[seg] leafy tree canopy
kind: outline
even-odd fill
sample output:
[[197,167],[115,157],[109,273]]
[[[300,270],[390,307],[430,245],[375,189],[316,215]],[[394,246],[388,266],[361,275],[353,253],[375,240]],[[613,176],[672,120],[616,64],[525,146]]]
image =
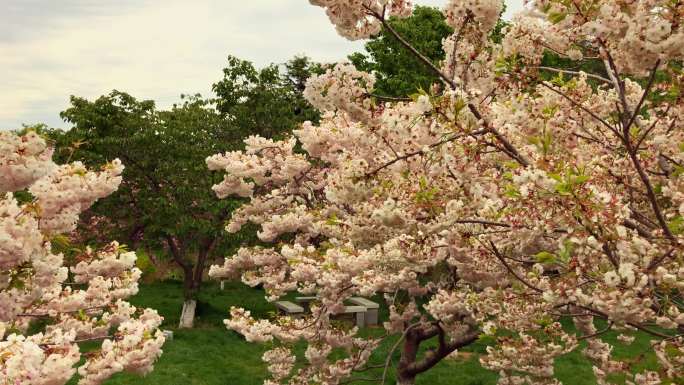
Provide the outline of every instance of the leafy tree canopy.
[[[375,93],[384,96],[399,97],[413,94],[420,88],[427,90],[433,84],[440,81],[435,74],[403,47],[389,31],[383,29],[381,33],[370,39],[365,45],[366,53],[355,53],[349,56],[349,60],[360,70],[376,74]],[[391,18],[388,23],[419,51],[436,65],[443,59],[445,54],[442,45],[442,40],[453,33],[453,29],[446,24],[444,16],[437,8],[431,7],[418,6],[411,17],[402,19]]]
[[[416,93],[419,89],[428,90],[430,86],[436,83],[440,83],[440,79],[417,58],[407,50],[387,29],[383,28],[381,33],[372,37],[364,46],[366,53],[359,52],[351,54],[348,58],[359,70],[372,73],[376,76],[375,93],[380,96],[403,97]],[[445,58],[445,53],[442,46],[442,41],[456,31],[446,23],[444,15],[437,7],[416,6],[411,17],[405,18],[391,17],[388,22],[395,31],[433,63],[438,66]],[[500,18],[488,37],[493,41],[500,42],[503,37],[504,28],[508,23]],[[502,15],[506,8],[504,4]]]
[[92,101],[74,96],[68,109],[61,113],[62,118],[73,125],[72,130],[49,132],[61,151],[56,156],[63,161],[78,160],[92,166],[117,158],[121,159],[126,167],[123,175],[124,181],[116,193],[95,205],[89,213],[89,219],[82,222],[84,242],[97,242],[102,234],[122,240],[133,247],[157,250],[164,249],[183,270],[186,286],[186,296],[191,297],[199,290],[207,260],[227,254],[233,248],[254,239],[253,231],[248,230],[236,235],[228,235],[223,228],[233,209],[240,202],[236,200],[218,201],[210,187],[222,180],[219,175],[208,170],[204,161],[208,156],[241,148],[243,138],[250,135],[281,137],[306,120],[318,120],[318,114],[302,97],[305,81],[313,72],[322,72],[322,67],[305,57],[297,57],[281,66],[272,64],[258,71],[252,63],[230,56],[222,79],[213,86],[217,98],[204,100],[200,95],[182,96],[182,102],[167,110],[158,110],[152,100],[139,100],[125,92],[113,91]]
[[214,250],[222,233],[221,225],[230,213],[232,202],[223,203],[216,200],[210,187],[220,179],[206,170],[203,159],[214,153],[233,149],[235,144],[221,139],[224,133],[231,130],[229,122],[222,118],[209,102],[198,96],[183,97],[183,103],[165,111],[156,110],[154,102],[147,100],[141,101],[124,92],[114,91],[93,101],[78,97],[71,97],[71,106],[60,115],[74,126],[71,130],[56,136],[62,150],[58,157],[82,161],[87,164],[96,164],[119,157],[126,166],[123,184],[117,193],[93,207],[92,214],[108,225],[107,232],[112,232],[133,245],[140,244],[151,248],[170,247],[169,240],[174,240],[183,260],[209,246]]
[[228,56],[228,65],[223,71],[223,78],[212,86],[216,96],[216,107],[221,116],[226,118],[236,130],[228,133],[231,141],[240,139],[248,135],[256,134],[268,137],[279,137],[288,132],[306,120],[317,121],[319,116],[317,111],[311,107],[302,95],[308,77],[316,73],[321,73],[325,70],[322,65],[313,62],[305,56],[298,56],[282,65],[272,64],[262,69],[257,69],[251,62],[232,56]]

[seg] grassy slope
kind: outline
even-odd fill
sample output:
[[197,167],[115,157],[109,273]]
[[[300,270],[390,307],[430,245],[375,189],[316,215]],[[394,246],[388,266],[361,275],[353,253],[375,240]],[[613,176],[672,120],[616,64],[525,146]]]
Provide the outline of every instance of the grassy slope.
[[[209,284],[202,290],[195,329],[189,330],[177,330],[182,300],[180,282],[164,282],[142,287],[139,295],[131,300],[135,305],[155,308],[165,317],[164,328],[174,330],[174,339],[166,343],[163,354],[152,373],[143,378],[127,374],[120,374],[107,381],[105,385],[186,385],[257,385],[263,382],[266,372],[261,356],[266,347],[248,343],[234,332],[226,330],[222,322],[230,305],[238,305],[249,309],[257,316],[266,316],[274,309],[263,298],[263,292],[237,283],[227,284],[225,291],[220,291],[217,284]],[[461,360],[443,362],[418,378],[417,383],[424,385],[487,385],[496,383],[497,375],[480,367],[478,363],[478,355],[486,348],[481,344],[476,344],[463,351],[469,351],[468,357]],[[555,370],[564,384],[583,385],[594,384],[590,367],[577,351],[558,360]],[[648,349],[648,338],[642,336],[630,347],[618,346],[615,352],[621,356],[635,356]],[[373,363],[382,363],[395,339],[387,342],[374,354]],[[637,367],[650,366],[654,357],[647,356]],[[380,334],[381,329],[366,330],[365,333]],[[607,337],[614,340],[615,333]],[[367,373],[363,376],[379,375]],[[392,384],[392,378],[386,382]],[[360,384],[371,382],[354,382]]]

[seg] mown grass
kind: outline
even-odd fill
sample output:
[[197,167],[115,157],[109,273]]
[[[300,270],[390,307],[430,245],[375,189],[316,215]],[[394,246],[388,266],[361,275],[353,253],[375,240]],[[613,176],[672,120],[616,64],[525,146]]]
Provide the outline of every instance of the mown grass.
[[[223,321],[230,307],[236,305],[250,309],[256,317],[266,317],[275,309],[265,301],[262,290],[249,288],[239,283],[226,283],[226,289],[221,291],[216,283],[210,283],[202,289],[194,329],[176,329],[183,299],[180,282],[169,281],[142,286],[139,294],[130,301],[137,306],[156,308],[165,318],[163,328],[174,330],[174,339],[165,344],[164,353],[157,363],[153,372],[143,378],[129,374],[118,374],[107,381],[105,385],[261,385],[266,376],[266,368],[260,357],[268,347],[245,342],[241,336],[224,328]],[[498,375],[481,367],[478,360],[487,347],[482,343],[476,343],[464,349],[461,359],[444,361],[417,378],[417,385],[495,385]],[[566,384],[579,385],[595,385],[591,367],[578,351],[557,359],[556,372],[560,380]],[[648,337],[642,335],[629,347],[617,343],[615,351],[619,357],[633,357],[635,371],[654,366],[654,358],[652,354],[641,355],[648,350]],[[383,363],[396,339],[387,339],[370,360],[375,364]],[[377,335],[382,334],[382,329],[367,329],[362,332]],[[381,372],[364,372],[362,377],[379,377]],[[616,333],[608,333],[605,338],[615,342]],[[386,384],[394,384],[394,379],[389,377]],[[298,346],[298,350],[303,351],[303,346]],[[374,383],[365,381],[356,384]],[[386,311],[380,318],[386,317]]]

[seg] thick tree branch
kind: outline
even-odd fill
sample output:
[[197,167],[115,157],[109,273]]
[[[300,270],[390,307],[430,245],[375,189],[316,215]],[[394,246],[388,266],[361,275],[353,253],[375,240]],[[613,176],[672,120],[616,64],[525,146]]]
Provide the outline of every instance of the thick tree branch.
[[[631,126],[635,121],[643,105],[654,84],[658,68],[660,64],[660,60],[657,60],[652,70],[646,87],[637,105],[631,115],[631,118],[628,120],[623,129],[625,135],[627,135]],[[626,112],[629,112],[628,106],[624,106]]]
[[403,46],[422,62],[433,72],[451,86],[452,90],[457,88],[457,84],[438,68],[434,64],[407,41],[388,23],[384,15],[379,14],[370,8],[364,5],[369,14],[376,18],[391,35]]
[[476,118],[482,122],[488,132],[495,136],[498,141],[503,145],[506,153],[520,164],[525,167],[529,166],[529,163],[517,150],[503,135],[486,121],[479,111],[476,106],[469,102],[468,107],[471,112]]
[[575,106],[588,114],[610,130],[610,131],[618,135],[618,132],[615,127],[614,127],[609,124],[603,119],[598,116],[592,111],[585,107],[581,104],[568,96],[564,93],[550,86],[544,82],[540,82],[541,85],[559,95],[565,99]]
[[427,371],[456,350],[462,347],[470,345],[479,338],[479,333],[477,329],[472,329],[458,338],[447,342],[445,333],[441,326],[437,324],[434,329],[438,337],[438,348],[434,351],[428,352],[422,360],[414,363],[407,368],[407,372],[412,375],[416,375]]

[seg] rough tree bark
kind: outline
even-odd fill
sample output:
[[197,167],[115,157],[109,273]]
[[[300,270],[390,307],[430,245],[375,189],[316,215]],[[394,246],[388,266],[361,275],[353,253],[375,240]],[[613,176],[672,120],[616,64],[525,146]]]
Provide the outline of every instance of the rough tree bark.
[[[474,342],[478,339],[479,333],[476,328],[472,328],[467,332],[458,338],[454,339],[448,340],[446,334],[438,322],[431,324],[412,328],[406,332],[404,339],[403,348],[397,370],[397,385],[411,385],[415,384],[416,376],[426,371],[434,366],[454,351],[460,348],[468,345]],[[425,353],[419,361],[418,354],[421,343],[434,337],[438,338],[438,347]]]

